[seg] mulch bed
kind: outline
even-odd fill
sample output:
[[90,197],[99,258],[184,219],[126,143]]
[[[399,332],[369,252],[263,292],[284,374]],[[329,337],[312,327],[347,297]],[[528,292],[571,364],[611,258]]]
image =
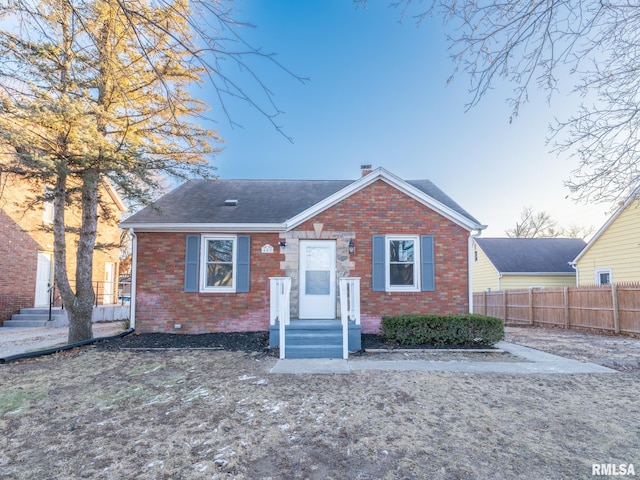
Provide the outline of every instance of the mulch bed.
[[[277,355],[277,348],[272,349],[268,348],[269,340],[269,332],[247,332],[245,333],[221,333],[187,334],[154,333],[140,334],[132,334],[119,338],[101,341],[96,344],[98,348],[106,350],[127,349],[217,349],[229,351],[242,351],[248,353],[258,352]],[[440,349],[453,348],[449,346],[423,345],[403,345],[385,341],[381,335],[369,334],[362,334],[362,353],[372,350],[423,349]],[[476,347],[463,347],[454,348],[473,349]]]
[[245,333],[221,333],[187,334],[154,333],[138,334],[132,334],[119,338],[102,341],[95,344],[98,348],[107,350],[122,349],[217,349],[229,351],[260,352],[268,351],[269,336],[268,332],[249,332]]

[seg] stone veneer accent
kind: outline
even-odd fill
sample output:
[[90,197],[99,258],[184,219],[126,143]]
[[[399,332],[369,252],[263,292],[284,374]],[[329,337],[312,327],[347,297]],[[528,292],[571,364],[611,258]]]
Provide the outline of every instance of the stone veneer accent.
[[[299,294],[299,240],[336,240],[336,273],[337,279],[350,276],[350,272],[355,269],[355,264],[350,258],[348,251],[348,247],[350,240],[355,239],[355,232],[325,231],[315,227],[313,231],[292,231],[280,235],[281,240],[286,241],[286,247],[280,247],[281,251],[285,256],[285,260],[280,263],[280,268],[283,272],[283,276],[291,278],[291,318],[298,318]],[[340,310],[340,304],[339,285],[336,281],[337,298],[336,313],[336,318],[338,318]]]

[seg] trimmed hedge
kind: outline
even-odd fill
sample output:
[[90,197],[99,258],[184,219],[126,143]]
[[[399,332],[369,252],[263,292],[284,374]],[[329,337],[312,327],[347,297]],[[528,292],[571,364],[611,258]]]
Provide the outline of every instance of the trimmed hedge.
[[381,327],[386,340],[397,342],[404,345],[416,345],[425,344],[455,346],[490,346],[504,338],[504,327],[501,319],[475,314],[451,315],[432,315],[412,314],[410,315],[388,316],[382,317]]

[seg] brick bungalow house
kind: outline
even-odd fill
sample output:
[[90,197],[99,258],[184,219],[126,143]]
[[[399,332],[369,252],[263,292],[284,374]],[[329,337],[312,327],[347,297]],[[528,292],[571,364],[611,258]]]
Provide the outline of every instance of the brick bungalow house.
[[[471,239],[485,227],[428,180],[405,181],[383,169],[365,166],[359,180],[190,180],[120,224],[134,235],[132,323],[139,332],[179,332],[186,333],[272,331],[272,345],[279,343],[276,333],[279,317],[275,307],[285,306],[286,325],[310,325],[315,321],[342,318],[349,301],[348,318],[358,331],[349,347],[350,351],[359,346],[359,332],[378,333],[382,316],[405,313],[464,313],[470,311],[469,258]],[[289,279],[285,290],[276,291],[283,277]],[[343,279],[351,279],[350,287],[343,288]],[[345,294],[355,295],[355,307]]]
[[[27,181],[10,174],[1,174],[0,179],[0,260],[0,323],[9,326],[13,322],[6,322],[21,310],[37,307],[49,307],[49,286],[54,282],[53,239],[53,204],[46,202],[34,203],[35,192],[42,196],[48,186]],[[115,190],[106,186],[101,192],[102,208],[108,208],[115,221],[109,222],[99,221],[97,242],[111,246],[95,251],[93,278],[95,282],[100,282],[100,303],[111,303],[116,300],[119,254],[120,230],[117,223],[125,206]],[[69,234],[67,240],[67,269],[72,279],[75,271],[75,255],[76,235]],[[65,213],[69,226],[76,227],[80,225],[79,211],[69,207]]]

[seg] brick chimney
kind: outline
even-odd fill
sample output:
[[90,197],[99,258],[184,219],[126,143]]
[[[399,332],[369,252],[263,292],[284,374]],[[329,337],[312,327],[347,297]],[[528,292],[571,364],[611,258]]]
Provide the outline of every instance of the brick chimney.
[[367,164],[365,165],[361,165],[361,176],[364,176],[372,172],[372,166],[371,164]]

